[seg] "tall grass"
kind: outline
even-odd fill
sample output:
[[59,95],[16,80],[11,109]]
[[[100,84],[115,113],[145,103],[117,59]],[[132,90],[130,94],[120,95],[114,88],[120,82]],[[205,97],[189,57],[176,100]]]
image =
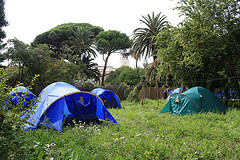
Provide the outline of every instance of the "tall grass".
[[64,126],[62,133],[49,128],[43,128],[31,131],[19,133],[26,138],[26,142],[22,147],[26,158],[33,159],[48,159],[52,158],[57,159],[238,159],[240,156],[240,111],[236,109],[230,109],[226,114],[210,113],[205,113],[182,116],[175,116],[168,113],[164,114],[159,113],[166,101],[162,99],[158,107],[157,101],[146,99],[143,107],[140,103],[133,103],[126,101],[122,102],[123,109],[109,109],[114,118],[118,121],[118,124],[104,121],[100,123],[79,124]]

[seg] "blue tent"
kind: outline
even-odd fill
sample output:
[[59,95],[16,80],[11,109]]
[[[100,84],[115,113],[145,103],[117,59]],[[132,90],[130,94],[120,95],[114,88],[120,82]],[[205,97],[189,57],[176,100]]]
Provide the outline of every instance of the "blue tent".
[[95,94],[101,98],[103,100],[104,104],[107,108],[111,108],[122,107],[120,103],[119,97],[113,92],[109,90],[106,90],[101,88],[97,88],[93,90],[92,89],[91,93]]
[[10,93],[11,96],[10,97],[11,104],[15,106],[21,102],[21,103],[24,107],[25,108],[29,106],[32,102],[36,100],[36,95],[31,92],[30,90],[23,86],[18,86],[14,88]]
[[[21,118],[24,118],[27,114],[31,117],[27,119],[27,122],[33,125],[30,129],[36,128],[39,125],[43,125],[54,128],[57,130],[61,131],[64,119],[69,120],[75,119],[84,121],[87,120],[94,120],[101,119],[111,121],[117,123],[113,117],[105,107],[101,99],[97,96],[91,93],[81,91],[75,87],[67,83],[63,82],[55,82],[42,90],[38,98],[38,102],[33,106],[32,112],[25,113]],[[27,130],[29,128],[24,128]]]
[[168,91],[169,95],[167,99],[169,99],[170,98],[172,94],[179,93],[182,91],[182,88],[177,88],[173,90],[170,90]]

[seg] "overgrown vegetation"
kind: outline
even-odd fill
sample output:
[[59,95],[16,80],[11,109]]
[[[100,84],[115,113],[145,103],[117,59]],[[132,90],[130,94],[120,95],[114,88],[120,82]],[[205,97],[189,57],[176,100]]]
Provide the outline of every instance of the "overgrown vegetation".
[[178,27],[174,27],[168,25],[158,34],[156,42],[158,44],[157,55],[159,63],[158,68],[158,76],[164,81],[173,81],[180,86],[183,82],[188,88],[198,85],[211,89],[215,88],[219,88],[227,90],[231,88],[238,91],[240,86],[239,75],[239,53],[240,21],[240,6],[239,1],[231,0],[223,0],[225,1],[217,0],[204,1],[190,0],[180,0],[177,7],[176,7],[184,17],[184,20],[180,23]]
[[240,111],[236,109],[230,109],[226,114],[206,113],[183,116],[176,116],[169,114],[159,114],[166,101],[161,99],[159,107],[155,100],[151,100],[145,99],[144,106],[139,103],[134,103],[127,101],[121,102],[125,109],[110,109],[111,113],[119,123],[117,124],[110,123],[105,121],[99,124],[94,123],[88,124],[75,124],[72,126],[65,126],[61,133],[50,128],[42,128],[27,132],[21,131],[17,132],[16,139],[13,141],[23,142],[11,150],[11,154],[16,158],[20,155],[27,159],[48,159],[52,158],[57,159],[237,159],[240,155],[240,128],[239,123],[240,119],[239,115]]
[[[146,28],[137,28],[134,33],[131,54],[136,59],[143,57],[153,56],[155,62],[147,66],[147,71],[140,69],[132,69],[128,67],[122,67],[111,73],[105,83],[112,84],[118,84],[122,83],[123,99],[129,99],[122,102],[123,109],[108,109],[119,124],[107,122],[85,124],[73,122],[73,125],[65,125],[62,132],[43,127],[35,130],[26,132],[20,129],[23,123],[19,118],[23,111],[13,107],[5,102],[11,87],[20,82],[27,86],[31,85],[32,79],[36,74],[40,75],[33,87],[36,94],[49,84],[56,81],[62,81],[74,84],[84,90],[92,90],[99,78],[99,73],[94,62],[95,51],[93,47],[97,47],[98,51],[105,55],[105,70],[109,56],[117,51],[125,51],[131,43],[127,35],[118,31],[105,31],[100,27],[85,23],[73,23],[63,24],[37,36],[30,46],[17,39],[8,40],[9,46],[4,54],[0,54],[0,62],[6,59],[11,59],[11,65],[4,71],[0,69],[0,159],[238,159],[240,155],[240,117],[239,102],[233,101],[229,103],[230,107],[226,114],[208,113],[180,116],[159,113],[167,101],[161,100],[158,106],[157,101],[145,99],[143,107],[140,103],[139,92],[142,86],[139,82],[144,75],[152,81],[156,80],[157,75],[159,80],[167,85],[179,86],[183,84],[189,87],[199,85],[211,89],[224,88],[227,92],[230,88],[238,91],[240,86],[239,43],[239,17],[240,5],[238,1],[232,0],[225,1],[213,0],[209,1],[181,0],[177,9],[186,17],[178,27],[171,26],[165,19],[165,15],[157,14],[142,16]],[[4,12],[4,1],[0,1],[0,12],[3,20],[0,24],[0,50],[6,45],[1,43],[5,35],[1,28],[7,25]],[[129,94],[129,85],[136,85],[135,89]],[[151,82],[145,85],[155,85]],[[104,84],[104,75],[101,83]]]
[[[118,122],[117,124],[105,121],[98,123],[93,123],[87,124],[73,121],[73,125],[64,125],[62,132],[49,128],[45,127],[26,132],[20,128],[24,122],[18,118],[21,113],[16,107],[11,110],[1,107],[0,138],[0,150],[1,158],[6,159],[191,159],[195,158],[202,159],[237,159],[240,155],[240,134],[239,117],[240,111],[235,108],[228,110],[226,114],[206,113],[182,116],[176,116],[169,114],[161,114],[159,113],[167,101],[161,99],[158,107],[156,100],[144,99],[144,107],[138,102],[122,101],[123,109],[108,109]],[[6,74],[1,71],[1,104],[4,104],[8,91],[6,83]]]
[[122,83],[125,83],[129,85],[135,85],[139,83],[144,75],[144,69],[140,68],[136,68],[134,69],[128,66],[123,66],[118,68],[114,71],[110,72],[109,77],[106,78],[106,84],[114,85]]

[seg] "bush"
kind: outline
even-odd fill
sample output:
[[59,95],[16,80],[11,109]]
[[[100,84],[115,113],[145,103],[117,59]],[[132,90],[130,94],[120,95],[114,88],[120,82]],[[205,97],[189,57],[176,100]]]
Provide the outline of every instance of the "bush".
[[141,99],[139,95],[140,90],[141,92],[142,87],[142,83],[138,83],[135,87],[133,91],[131,91],[127,98],[129,100],[132,102],[139,102]]
[[229,101],[228,103],[228,107],[235,108],[240,108],[240,101]]
[[89,92],[95,88],[93,87],[97,84],[96,83],[93,79],[84,79],[80,80],[75,80],[73,83],[73,85],[82,91],[89,91]]
[[108,78],[107,77],[105,82],[108,84],[114,85],[122,83],[125,83],[129,85],[135,85],[140,82],[142,77],[144,74],[144,70],[140,68],[134,69],[130,68],[132,67],[124,66],[123,66],[110,73],[109,77]]
[[19,117],[23,114],[24,110],[21,110],[22,103],[21,101],[19,105],[13,106],[5,100],[9,98],[9,97],[11,89],[12,88],[6,85],[7,77],[7,76],[4,70],[0,68],[0,151],[1,159],[26,159],[27,155],[31,154],[31,153],[28,146],[26,142],[27,137],[25,137],[25,131],[22,130],[21,127],[24,123],[25,118],[21,120]]

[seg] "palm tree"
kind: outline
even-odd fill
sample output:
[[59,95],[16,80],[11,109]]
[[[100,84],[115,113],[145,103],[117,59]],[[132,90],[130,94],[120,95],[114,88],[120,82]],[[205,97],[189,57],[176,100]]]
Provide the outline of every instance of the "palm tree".
[[84,30],[80,27],[74,27],[72,30],[72,35],[69,39],[69,43],[71,51],[72,51],[72,55],[77,55],[81,60],[83,56],[92,56],[96,57],[96,53],[93,47],[95,40],[94,33],[89,30]]
[[161,12],[155,16],[154,12],[153,12],[151,17],[148,13],[147,16],[142,16],[143,20],[139,20],[144,24],[147,26],[144,28],[138,28],[134,30],[133,34],[131,50],[131,53],[133,57],[137,57],[139,59],[145,55],[145,58],[152,56],[153,56],[155,62],[156,58],[157,60],[156,52],[157,46],[155,45],[156,39],[156,37],[161,31],[168,22],[166,20],[165,22],[166,17],[165,15],[161,15]]
[[85,65],[84,72],[87,76],[87,78],[92,79],[92,78],[96,80],[94,81],[99,81],[100,73],[97,67],[98,65],[98,64],[93,62],[94,60],[94,59],[89,57],[89,56],[84,55],[82,58],[82,61]]

